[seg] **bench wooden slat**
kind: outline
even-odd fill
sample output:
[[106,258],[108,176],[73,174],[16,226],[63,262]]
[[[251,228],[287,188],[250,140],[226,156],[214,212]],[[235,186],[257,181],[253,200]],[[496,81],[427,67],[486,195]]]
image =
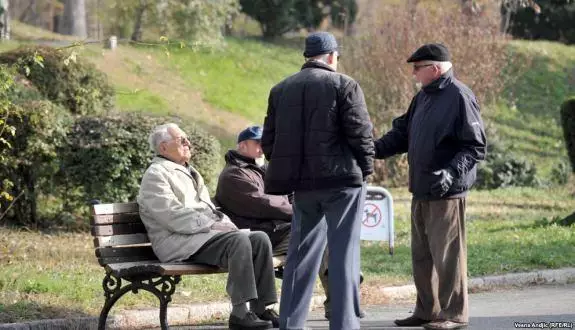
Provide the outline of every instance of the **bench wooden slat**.
[[119,223],[142,223],[139,213],[135,212],[136,213],[124,213],[114,214],[94,215],[91,220],[91,225],[101,225]]
[[107,271],[111,272],[117,276],[131,276],[146,273],[160,275],[181,275],[204,274],[213,274],[226,272],[226,270],[212,266],[200,264],[180,263],[162,263],[159,261],[136,261],[134,262],[107,264],[105,267]]
[[121,203],[101,204],[97,204],[93,205],[93,214],[96,215],[108,214],[127,213],[131,213],[138,212],[139,208],[137,202],[130,202],[128,203]]
[[92,226],[91,230],[92,236],[103,236],[122,235],[143,233],[147,233],[146,229],[143,223],[127,223],[123,224],[119,224],[103,225]]
[[127,257],[146,256],[152,259],[156,259],[156,257],[151,246],[147,245],[148,246],[140,246],[118,247],[111,247],[97,248],[95,253],[98,258],[117,257]]
[[95,237],[93,241],[94,241],[94,247],[109,247],[114,246],[129,245],[149,243],[149,239],[147,234],[142,233],[138,234],[118,235],[111,236],[107,236]]
[[132,256],[128,257],[124,256],[119,256],[121,257],[114,257],[98,258],[98,263],[102,266],[107,267],[108,265],[115,264],[120,264],[132,262],[137,261],[156,262],[158,261],[156,257],[142,256]]

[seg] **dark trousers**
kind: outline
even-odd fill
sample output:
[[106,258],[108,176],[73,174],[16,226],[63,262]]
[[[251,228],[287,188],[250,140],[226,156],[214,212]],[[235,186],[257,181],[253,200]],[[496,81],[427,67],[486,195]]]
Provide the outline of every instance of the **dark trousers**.
[[296,191],[294,197],[294,213],[291,230],[291,236],[283,279],[280,307],[280,329],[304,329],[316,277],[327,242],[329,253],[328,263],[329,267],[328,277],[331,309],[330,330],[350,330],[359,329],[359,315],[360,311],[359,296],[360,242],[361,216],[364,204],[366,188],[364,186],[310,191]]
[[467,258],[465,228],[465,198],[456,198],[428,201],[412,200],[411,215],[412,261],[414,280],[417,291],[417,300],[414,315],[422,319],[431,320],[450,320],[458,322],[468,322],[467,264]]
[[229,270],[226,290],[231,299],[232,304],[235,305],[256,299],[258,304],[269,305],[277,302],[271,243],[266,233],[258,231],[247,233],[239,231],[220,233],[213,237],[203,245],[201,249],[189,258],[190,261],[200,263],[217,266]]

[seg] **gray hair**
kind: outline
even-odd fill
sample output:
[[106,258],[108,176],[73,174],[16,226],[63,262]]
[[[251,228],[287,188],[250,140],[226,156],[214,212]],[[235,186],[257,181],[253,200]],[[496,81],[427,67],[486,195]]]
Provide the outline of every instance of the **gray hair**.
[[148,139],[150,150],[159,155],[159,145],[163,142],[167,141],[173,138],[168,129],[179,129],[178,125],[174,123],[170,123],[161,125],[155,127],[150,134]]
[[324,54],[309,58],[306,59],[306,61],[315,61],[322,62],[327,64],[328,58],[331,53],[326,53],[328,54]]

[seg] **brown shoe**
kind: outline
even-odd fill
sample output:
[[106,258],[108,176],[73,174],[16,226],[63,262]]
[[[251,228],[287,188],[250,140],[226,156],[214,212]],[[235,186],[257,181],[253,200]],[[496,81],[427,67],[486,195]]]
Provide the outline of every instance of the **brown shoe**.
[[399,319],[394,321],[395,324],[400,327],[416,327],[421,326],[430,322],[429,320],[424,320],[412,315],[412,316],[409,317],[404,319]]
[[422,326],[426,329],[439,330],[461,329],[468,327],[468,323],[451,321],[449,320],[439,320],[437,321],[430,322]]

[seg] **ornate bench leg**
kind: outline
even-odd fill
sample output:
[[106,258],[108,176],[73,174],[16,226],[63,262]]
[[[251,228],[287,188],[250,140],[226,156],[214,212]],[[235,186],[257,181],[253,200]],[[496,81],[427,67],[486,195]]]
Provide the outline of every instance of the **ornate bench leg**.
[[181,280],[181,276],[164,276],[153,278],[149,277],[141,277],[126,279],[131,282],[122,288],[122,279],[115,276],[108,272],[103,281],[103,287],[106,299],[104,306],[100,314],[98,326],[98,330],[105,330],[106,322],[109,312],[113,305],[126,293],[130,291],[137,294],[140,289],[145,290],[155,295],[160,301],[160,324],[162,330],[168,330],[167,315],[167,308],[168,304],[171,300],[171,295],[174,293],[176,286]]
[[102,286],[103,284],[104,293],[106,298],[104,306],[101,311],[98,323],[98,330],[105,330],[106,322],[109,312],[112,307],[119,298],[124,294],[130,290],[130,285],[129,285],[121,289],[122,283],[121,277],[120,279],[110,273],[107,273],[103,280]]

